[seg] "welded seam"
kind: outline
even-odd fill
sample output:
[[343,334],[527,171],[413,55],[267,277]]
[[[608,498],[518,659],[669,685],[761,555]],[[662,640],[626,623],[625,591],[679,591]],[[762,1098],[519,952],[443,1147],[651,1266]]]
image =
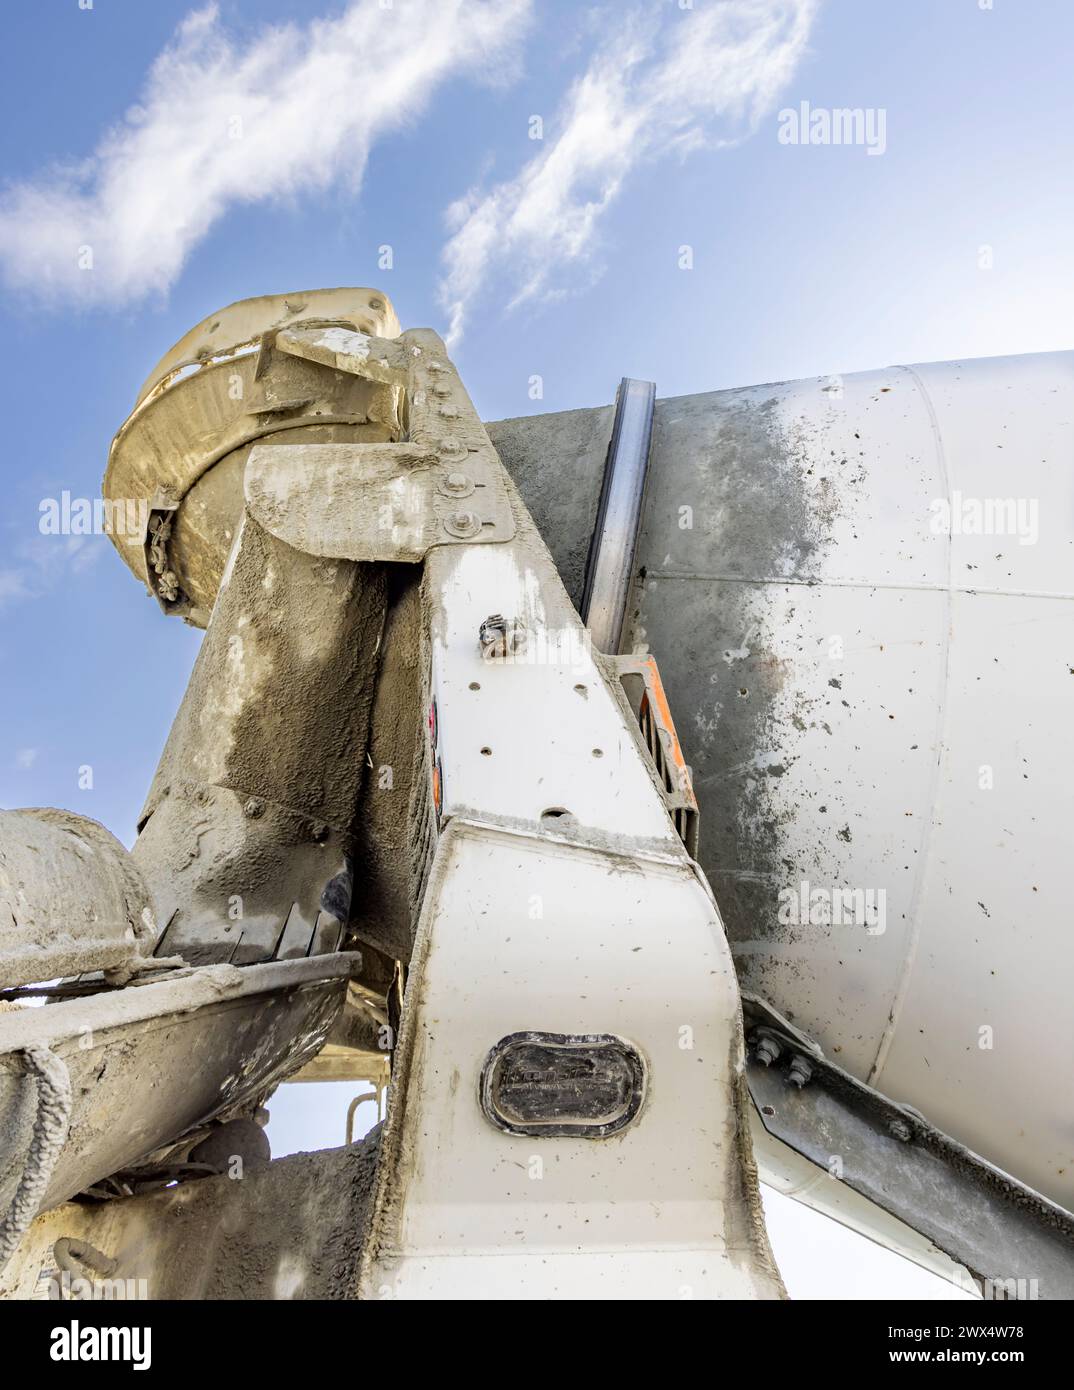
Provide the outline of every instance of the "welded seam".
[[[937,726],[937,752],[929,784],[929,803],[931,810],[911,895],[909,915],[910,935],[885,1028],[867,1078],[867,1085],[876,1086],[893,1044],[899,1018],[905,1003],[914,969],[921,931],[919,908],[929,867],[936,821],[942,764],[945,753],[948,717],[948,689],[950,664],[953,580],[953,539],[949,530],[946,538],[948,583],[945,595]],[[932,402],[922,380],[914,369],[908,366],[897,369],[907,372],[917,386],[928,415],[935,443],[937,461],[943,493],[950,505],[951,490],[948,466],[939,424]]]
[[955,585],[951,577],[946,585],[922,583],[841,579],[826,577],[821,582],[816,579],[782,576],[748,576],[710,572],[697,572],[650,569],[646,572],[649,580],[664,579],[677,581],[735,583],[765,586],[835,587],[873,591],[959,593],[970,595],[1070,600],[1074,598],[1074,591],[1059,591],[959,585]]

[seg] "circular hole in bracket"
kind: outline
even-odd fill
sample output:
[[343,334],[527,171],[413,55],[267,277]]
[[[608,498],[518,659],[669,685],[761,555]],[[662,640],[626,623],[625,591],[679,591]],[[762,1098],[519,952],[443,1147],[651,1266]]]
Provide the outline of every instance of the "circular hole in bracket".
[[486,756],[492,756],[492,750],[489,746],[485,746],[480,749],[481,755]]

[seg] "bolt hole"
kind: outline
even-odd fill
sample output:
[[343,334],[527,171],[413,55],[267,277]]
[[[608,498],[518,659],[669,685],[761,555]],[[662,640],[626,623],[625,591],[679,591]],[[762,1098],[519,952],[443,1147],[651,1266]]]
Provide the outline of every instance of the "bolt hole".
[[744,698],[748,696],[749,692],[747,687],[741,687],[738,692],[739,696]]
[[603,756],[603,751],[599,748],[594,748],[592,751],[592,757],[599,758]]
[[480,751],[482,755],[487,757],[492,755],[492,749],[487,746],[482,747]]
[[575,684],[573,688],[576,693],[583,696],[587,696],[587,688],[585,684]]
[[762,1113],[768,1116],[771,1116],[775,1114],[774,1107],[766,1105],[762,1107]]
[[550,807],[541,812],[541,820],[552,819],[571,818],[573,813],[562,807]]
[[472,691],[476,691],[481,688],[479,682],[474,681],[469,684],[469,689]]

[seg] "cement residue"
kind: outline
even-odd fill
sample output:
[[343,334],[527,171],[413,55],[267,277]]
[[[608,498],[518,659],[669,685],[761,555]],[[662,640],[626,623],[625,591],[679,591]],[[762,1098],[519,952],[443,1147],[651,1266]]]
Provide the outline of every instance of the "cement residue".
[[350,928],[360,942],[367,942],[392,959],[409,960],[412,948],[413,919],[409,869],[410,813],[419,740],[424,739],[426,726],[422,714],[422,600],[420,590],[422,570],[420,566],[394,565],[388,569],[387,616],[371,716],[367,771],[355,826],[354,874],[355,882]]
[[[785,860],[788,824],[798,811],[781,793],[780,781],[795,761],[797,742],[816,715],[813,702],[799,695],[794,662],[813,659],[812,652],[787,652],[800,586],[819,580],[849,480],[837,458],[831,468],[841,476],[839,489],[814,476],[813,460],[828,454],[795,412],[785,385],[662,400],[657,403],[650,483],[638,553],[640,580],[637,601],[628,617],[631,643],[647,646],[657,657],[701,807],[699,858],[713,886],[730,940],[754,944],[776,931],[777,889],[797,868]],[[765,967],[766,955],[748,953],[737,962],[747,979]]]
[[178,1198],[153,1197],[150,1219],[160,1223],[162,1247],[157,1262],[158,1297],[213,1299],[344,1299],[356,1297],[357,1271],[368,1229],[380,1144],[380,1126],[362,1142],[345,1148],[288,1156],[237,1183],[223,1176],[184,1185]]
[[52,1262],[51,1250],[58,1236],[87,1242],[116,1260],[113,1278],[129,1282],[151,1299],[220,1300],[347,1299],[356,1297],[358,1268],[367,1235],[380,1147],[380,1126],[359,1143],[337,1149],[291,1155],[237,1177],[224,1175],[188,1180],[153,1194],[100,1203],[70,1203],[35,1221],[3,1284],[8,1296],[27,1297],[35,1290],[38,1270]]

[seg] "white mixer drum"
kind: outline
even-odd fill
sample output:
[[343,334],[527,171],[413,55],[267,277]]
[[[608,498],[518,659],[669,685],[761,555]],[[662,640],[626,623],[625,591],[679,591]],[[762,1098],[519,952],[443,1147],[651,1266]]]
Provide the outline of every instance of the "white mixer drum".
[[701,858],[729,930],[743,988],[764,997],[844,1067],[1063,1206],[1074,1206],[1074,933],[1067,876],[1074,854],[1074,352],[891,369],[659,401],[638,561],[643,571],[625,643],[657,654],[702,808]]

